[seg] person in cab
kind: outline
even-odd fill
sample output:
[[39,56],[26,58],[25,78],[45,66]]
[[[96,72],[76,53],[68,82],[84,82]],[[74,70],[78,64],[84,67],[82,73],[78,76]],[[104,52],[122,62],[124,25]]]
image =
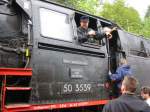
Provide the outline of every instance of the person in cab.
[[105,37],[109,38],[110,40],[112,37],[111,31],[112,33],[112,31],[113,30],[107,27],[104,28],[101,32],[101,33],[98,32],[93,30],[93,29],[88,27],[89,25],[89,17],[87,16],[82,16],[80,19],[80,25],[77,30],[78,37],[78,41],[81,43],[87,42],[91,42],[95,39],[100,40],[104,38]]

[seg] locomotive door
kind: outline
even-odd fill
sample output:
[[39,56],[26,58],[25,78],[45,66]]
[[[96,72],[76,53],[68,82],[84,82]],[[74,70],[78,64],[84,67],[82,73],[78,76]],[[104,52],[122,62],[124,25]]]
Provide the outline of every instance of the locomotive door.
[[[110,61],[109,65],[110,63],[109,67],[110,65],[110,73],[113,74],[114,74],[119,66],[120,60],[120,59],[125,58],[126,58],[126,54],[123,46],[124,44],[121,43],[122,41],[123,36],[121,34],[122,31],[120,30],[116,30],[112,32],[112,39],[108,40],[107,43],[107,47],[108,47],[110,48],[106,50],[109,50],[110,60],[108,61]],[[109,92],[110,98],[114,97],[118,97],[118,92],[119,94],[118,90],[119,91],[117,86],[117,82],[111,82],[110,78],[108,76],[108,83],[112,83],[110,84],[108,84],[109,85],[111,85],[106,87],[109,88],[110,91]],[[107,84],[106,82],[106,86]]]
[[122,37],[123,39],[122,35],[119,34],[123,31],[119,30],[114,31],[112,33],[112,37],[113,35],[112,39],[109,40],[109,46],[110,60],[110,68],[112,73],[115,73],[116,70],[119,65],[119,62],[121,58],[126,58],[126,53],[123,46],[124,46],[122,42]]

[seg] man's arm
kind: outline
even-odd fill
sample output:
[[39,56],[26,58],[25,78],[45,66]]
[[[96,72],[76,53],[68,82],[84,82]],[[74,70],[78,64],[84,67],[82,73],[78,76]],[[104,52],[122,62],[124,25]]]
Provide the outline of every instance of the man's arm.
[[102,30],[101,32],[97,32],[96,30],[95,34],[96,32],[96,37],[101,40],[102,39],[106,36],[106,33]]
[[104,27],[101,32],[94,32],[96,33],[96,37],[101,40],[102,39],[105,37],[108,37],[106,38],[110,39],[112,38],[112,34],[111,33],[116,29],[112,29],[108,27]]
[[122,80],[122,76],[123,78],[122,73],[122,69],[119,67],[116,71],[116,73],[115,74],[111,74],[110,77],[111,80],[117,81]]
[[78,41],[81,43],[83,43],[87,41],[88,39],[86,34],[83,33],[85,32],[82,32],[79,28],[77,29]]
[[88,35],[94,37],[96,37],[96,39],[100,40],[104,38],[106,36],[106,32],[103,30],[100,32],[94,30],[90,28],[88,30]]

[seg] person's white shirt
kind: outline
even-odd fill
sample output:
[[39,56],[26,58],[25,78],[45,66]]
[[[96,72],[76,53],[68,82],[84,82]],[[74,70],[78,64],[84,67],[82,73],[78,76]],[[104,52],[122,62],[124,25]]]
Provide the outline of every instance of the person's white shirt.
[[149,97],[146,101],[146,102],[150,107],[150,99]]

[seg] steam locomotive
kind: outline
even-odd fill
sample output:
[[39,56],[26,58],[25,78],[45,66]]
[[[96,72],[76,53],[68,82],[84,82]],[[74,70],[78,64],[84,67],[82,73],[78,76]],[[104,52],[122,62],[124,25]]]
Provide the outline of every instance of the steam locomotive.
[[[103,106],[109,101],[111,90],[105,89],[105,78],[110,70],[113,74],[119,65],[119,60],[122,58],[126,58],[131,66],[134,74],[140,81],[139,88],[143,85],[150,85],[149,79],[150,68],[149,70],[150,62],[150,40],[146,39],[141,36],[134,35],[125,31],[116,24],[109,20],[95,16],[79,11],[45,0],[0,0],[0,61],[1,91],[1,106],[3,112],[40,111],[40,110],[44,111],[49,110],[53,111],[57,110],[64,111],[63,109],[89,109],[97,111],[98,109],[101,110]],[[95,43],[78,43],[77,27],[79,26],[79,18],[84,15],[89,16],[90,22],[89,27],[99,32],[100,32],[103,27],[117,27],[117,30],[112,33],[113,37],[111,40],[104,39]],[[23,77],[19,76],[28,72],[29,71],[33,73],[30,77],[25,75]]]

